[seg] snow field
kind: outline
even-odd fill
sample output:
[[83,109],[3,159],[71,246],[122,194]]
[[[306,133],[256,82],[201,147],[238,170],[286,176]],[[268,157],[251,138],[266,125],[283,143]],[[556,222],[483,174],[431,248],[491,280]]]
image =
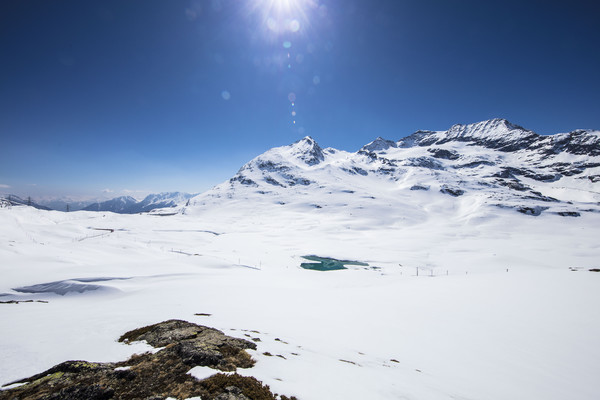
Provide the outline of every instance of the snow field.
[[[65,360],[116,361],[151,348],[145,344],[117,344],[117,338],[128,330],[175,317],[210,326],[239,337],[259,340],[255,368],[239,372],[257,377],[276,391],[305,400],[362,398],[385,399],[533,399],[596,399],[599,394],[595,376],[600,372],[600,348],[595,344],[600,331],[596,307],[600,298],[600,275],[586,270],[598,266],[598,215],[590,213],[574,220],[552,215],[529,217],[507,210],[486,208],[476,197],[465,197],[448,206],[453,209],[427,213],[413,212],[419,207],[396,211],[396,217],[359,208],[334,212],[298,205],[283,206],[274,214],[270,205],[263,207],[239,202],[177,216],[124,215],[79,212],[66,214],[17,207],[0,210],[0,294],[0,300],[45,300],[49,303],[0,304],[0,385],[37,373]],[[66,294],[14,292],[12,288],[89,277],[93,284],[111,289]],[[300,270],[301,256],[310,254],[368,262],[371,266],[331,272]],[[100,281],[96,278],[130,278]],[[90,228],[114,229],[113,233]]]

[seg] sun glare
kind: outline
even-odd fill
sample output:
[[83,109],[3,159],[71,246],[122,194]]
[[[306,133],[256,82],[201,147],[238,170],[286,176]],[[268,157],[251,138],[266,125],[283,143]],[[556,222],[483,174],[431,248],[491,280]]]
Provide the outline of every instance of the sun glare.
[[307,28],[310,24],[310,15],[311,11],[318,8],[318,4],[316,0],[250,0],[251,11],[261,15],[262,22],[271,34],[279,35],[288,32],[297,33]]
[[296,72],[298,65],[304,62],[304,52],[312,52],[311,47],[306,42],[307,37],[314,36],[309,33],[313,28],[311,17],[324,17],[326,13],[326,7],[319,4],[319,0],[247,0],[248,17],[255,26],[255,37],[263,40],[269,53],[261,58],[257,56],[254,61],[255,66],[270,69],[274,66],[277,71],[289,71],[282,82],[281,87],[288,95],[288,104],[289,120],[295,131],[303,135],[305,129],[302,125],[302,119],[298,112],[296,105],[297,99],[297,91],[302,99],[302,92],[298,92],[298,84],[291,83],[301,79]]

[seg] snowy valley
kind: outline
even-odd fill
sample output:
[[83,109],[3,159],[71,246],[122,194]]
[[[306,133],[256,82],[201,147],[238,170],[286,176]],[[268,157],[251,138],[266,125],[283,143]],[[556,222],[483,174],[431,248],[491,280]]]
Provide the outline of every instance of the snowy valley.
[[[600,298],[600,171],[600,131],[583,130],[543,137],[500,118],[469,125],[455,125],[445,132],[420,131],[396,141],[378,138],[354,153],[319,146],[310,136],[288,146],[271,149],[248,162],[229,180],[202,194],[135,215],[87,211],[65,213],[0,202],[0,317],[0,386],[31,376],[69,359],[112,363],[152,348],[144,343],[122,344],[115,339],[128,330],[175,318],[220,329],[228,335],[253,340],[258,350],[249,350],[257,365],[236,372],[258,378],[274,391],[304,399],[596,399],[600,394],[596,380],[600,369],[600,323],[596,308]],[[308,255],[343,261],[344,268],[333,271],[302,269]],[[195,370],[200,379],[208,372]]]

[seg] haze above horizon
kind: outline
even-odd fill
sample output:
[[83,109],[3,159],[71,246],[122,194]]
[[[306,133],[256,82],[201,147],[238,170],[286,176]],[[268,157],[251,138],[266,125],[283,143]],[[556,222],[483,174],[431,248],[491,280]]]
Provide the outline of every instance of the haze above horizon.
[[201,192],[231,177],[245,162],[270,148],[287,144],[309,134],[322,146],[354,151],[379,136],[395,141],[418,130],[446,130],[456,123],[470,123],[500,117],[543,135],[588,128],[600,129],[599,23],[600,5],[593,2],[504,1],[500,2],[462,1],[220,0],[162,1],[25,1],[0,3],[1,88],[0,93],[0,192],[32,197],[63,196],[98,198],[174,191]]

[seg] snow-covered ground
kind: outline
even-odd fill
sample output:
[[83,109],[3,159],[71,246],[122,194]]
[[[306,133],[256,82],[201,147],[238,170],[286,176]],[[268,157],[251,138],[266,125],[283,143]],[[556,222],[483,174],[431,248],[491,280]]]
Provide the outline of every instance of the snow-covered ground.
[[[258,377],[275,391],[305,399],[597,399],[600,395],[597,377],[600,372],[600,322],[597,307],[600,302],[600,273],[587,271],[600,265],[600,213],[585,213],[577,219],[548,214],[532,217],[507,209],[477,205],[475,197],[448,198],[433,212],[425,213],[414,205],[390,214],[379,208],[358,208],[336,212],[296,203],[274,209],[272,204],[232,200],[217,207],[188,209],[186,215],[160,216],[84,212],[64,213],[21,207],[0,209],[0,286],[1,300],[45,300],[49,303],[0,304],[0,385],[35,374],[65,360],[116,361],[150,348],[144,344],[124,345],[116,339],[127,330],[176,317],[217,328],[233,336],[259,338],[256,367],[240,372]],[[346,270],[323,272],[301,269],[302,256],[311,254],[367,262],[369,267],[351,266]],[[23,288],[43,293],[21,293],[12,289]],[[47,292],[72,290],[64,295]]]
[[[256,376],[277,392],[307,400],[334,399],[546,399],[600,399],[600,346],[596,343],[600,335],[600,273],[589,270],[600,268],[600,143],[596,132],[580,131],[543,138],[503,120],[492,120],[470,125],[456,125],[447,132],[419,132],[397,142],[378,139],[354,153],[321,148],[309,137],[292,145],[272,149],[250,161],[230,180],[173,208],[142,215],[85,212],[61,213],[24,207],[0,208],[0,300],[47,300],[0,305],[0,385],[31,376],[65,360],[116,361],[150,348],[144,344],[118,344],[117,337],[131,329],[175,318],[215,327],[230,335],[259,340],[255,368],[238,372]],[[301,269],[307,255],[368,263],[328,272]],[[211,372],[197,367],[191,373],[201,378]]]

